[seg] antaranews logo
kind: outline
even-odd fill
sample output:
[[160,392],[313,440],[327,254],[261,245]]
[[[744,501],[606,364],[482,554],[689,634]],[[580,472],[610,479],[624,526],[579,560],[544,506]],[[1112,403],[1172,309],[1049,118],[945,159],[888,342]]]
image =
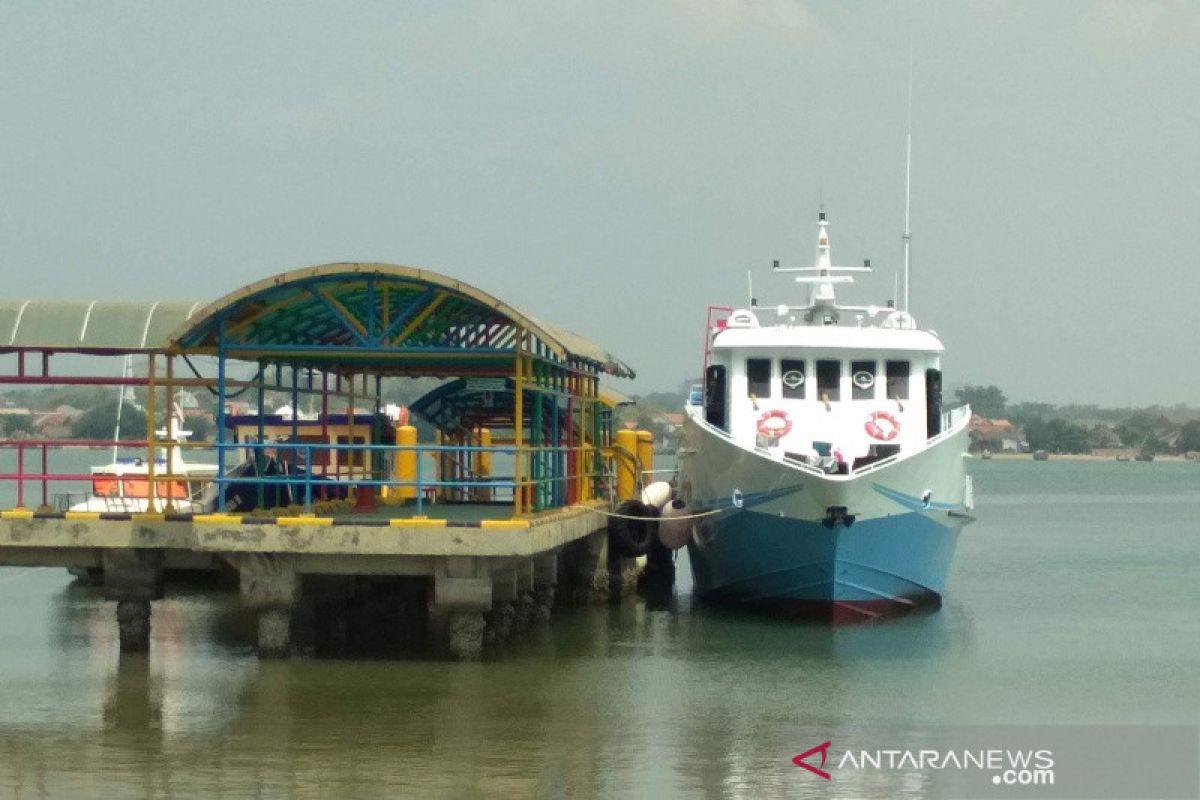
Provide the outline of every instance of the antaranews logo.
[[[918,749],[885,749],[881,750],[846,750],[836,764],[839,769],[866,770],[902,770],[927,771],[976,770],[993,772],[991,782],[996,785],[1053,785],[1055,780],[1053,752],[1047,749],[1029,750],[986,749],[975,750],[965,749]],[[831,780],[831,774],[823,769],[828,761],[831,741],[827,741],[793,757],[792,763],[826,780]],[[814,757],[820,755],[820,767],[809,764],[807,759]]]
[[820,768],[825,766],[831,741],[827,741],[794,757],[792,761],[795,765],[804,768],[826,780],[831,780],[831,774],[808,763],[804,760],[820,752]]

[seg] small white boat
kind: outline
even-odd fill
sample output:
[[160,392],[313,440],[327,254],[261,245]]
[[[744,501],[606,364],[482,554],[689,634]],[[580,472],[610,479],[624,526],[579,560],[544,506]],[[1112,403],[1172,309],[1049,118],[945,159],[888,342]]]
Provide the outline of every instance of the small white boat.
[[[159,512],[168,506],[176,513],[206,513],[215,509],[217,494],[216,482],[217,464],[189,462],[183,458],[184,447],[164,447],[159,450],[154,466],[156,507]],[[150,503],[150,465],[145,457],[115,458],[111,463],[91,467],[91,491],[85,501],[70,506],[70,511],[113,513],[146,513]],[[169,429],[157,431],[163,442],[185,443],[192,432],[182,429],[182,420],[172,417]],[[170,449],[170,462],[166,456]]]

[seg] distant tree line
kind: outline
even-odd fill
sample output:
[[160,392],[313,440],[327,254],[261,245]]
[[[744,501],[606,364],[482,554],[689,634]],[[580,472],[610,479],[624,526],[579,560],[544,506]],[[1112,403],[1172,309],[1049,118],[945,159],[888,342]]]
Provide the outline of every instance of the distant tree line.
[[968,385],[955,390],[957,401],[971,405],[972,411],[990,419],[1007,419],[1023,432],[1029,449],[1068,454],[1086,453],[1103,448],[1131,448],[1148,455],[1200,452],[1200,410],[1181,405],[1169,409],[1159,406],[1137,409],[1107,409],[1092,405],[1056,405],[1036,402],[1009,403],[1005,394],[999,387]]

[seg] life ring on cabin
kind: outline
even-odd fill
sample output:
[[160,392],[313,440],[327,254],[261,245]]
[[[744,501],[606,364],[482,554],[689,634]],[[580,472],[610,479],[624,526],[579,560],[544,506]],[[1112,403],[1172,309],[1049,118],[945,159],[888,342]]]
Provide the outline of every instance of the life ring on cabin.
[[900,428],[900,423],[893,415],[885,411],[876,411],[869,415],[865,424],[865,431],[871,437],[880,441],[890,441],[898,435]]
[[792,422],[785,411],[778,409],[773,409],[763,414],[759,419],[757,425],[757,430],[761,435],[781,438],[789,433],[792,427]]

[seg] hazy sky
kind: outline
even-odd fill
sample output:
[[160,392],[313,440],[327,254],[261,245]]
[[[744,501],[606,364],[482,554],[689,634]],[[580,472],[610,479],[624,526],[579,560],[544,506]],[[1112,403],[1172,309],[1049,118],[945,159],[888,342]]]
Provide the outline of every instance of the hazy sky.
[[524,310],[589,336],[636,367],[640,378],[617,387],[637,393],[670,387],[699,372],[705,306],[745,303],[747,268],[763,303],[799,302],[798,287],[769,271],[771,258],[809,265],[819,201],[828,211],[835,261],[852,265],[869,256],[878,270],[843,300],[885,301],[900,263],[908,54],[914,54],[913,312],[947,343],[946,383],[997,383],[1014,399],[1146,404],[1200,401],[1196,306],[1200,291],[1200,3],[1134,2],[657,2],[52,3],[2,0],[0,8],[0,274],[6,297],[214,299],[247,283],[292,268],[340,260],[385,261],[429,268],[477,285]]

